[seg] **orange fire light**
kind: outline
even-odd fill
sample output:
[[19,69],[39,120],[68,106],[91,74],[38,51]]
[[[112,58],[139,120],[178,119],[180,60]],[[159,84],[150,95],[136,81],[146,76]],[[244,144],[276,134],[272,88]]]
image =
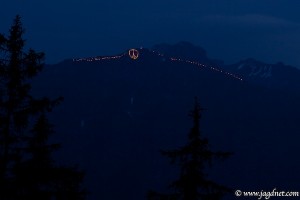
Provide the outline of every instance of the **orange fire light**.
[[130,49],[128,53],[130,58],[134,60],[135,60],[139,57],[139,53],[138,50],[134,49]]

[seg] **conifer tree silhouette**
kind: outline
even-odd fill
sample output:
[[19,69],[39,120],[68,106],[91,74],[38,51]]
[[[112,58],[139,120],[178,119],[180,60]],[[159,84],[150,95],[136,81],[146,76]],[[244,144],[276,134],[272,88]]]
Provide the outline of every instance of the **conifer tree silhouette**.
[[16,161],[21,158],[20,151],[24,143],[20,140],[24,133],[25,128],[28,126],[29,119],[34,113],[31,106],[33,98],[29,95],[30,88],[29,79],[36,75],[42,68],[43,53],[37,53],[32,50],[26,53],[24,51],[24,41],[22,37],[24,30],[21,23],[20,16],[17,16],[12,25],[7,38],[3,35],[0,36],[1,55],[0,68],[0,138],[0,187],[1,193],[4,194],[10,189],[10,183],[6,180],[11,180],[12,174],[11,170]]
[[215,152],[210,150],[208,140],[202,136],[200,129],[200,121],[202,108],[200,106],[196,97],[194,107],[189,116],[193,118],[193,126],[188,135],[188,141],[186,145],[178,149],[166,151],[161,151],[162,155],[167,157],[171,160],[171,164],[178,165],[180,169],[180,174],[178,179],[171,183],[170,187],[175,191],[169,194],[164,194],[152,191],[148,192],[148,199],[151,200],[220,200],[224,194],[231,190],[208,179],[205,171],[207,167],[211,166],[213,161],[216,159],[224,159],[229,157],[232,154],[228,152]]
[[84,199],[84,192],[81,187],[81,183],[84,176],[82,172],[74,168],[56,166],[51,158],[52,151],[59,146],[56,144],[47,144],[48,138],[52,132],[52,125],[47,121],[46,113],[51,111],[53,107],[60,103],[63,98],[58,98],[52,101],[48,98],[36,99],[30,94],[31,84],[31,80],[42,70],[43,66],[44,54],[36,52],[30,48],[28,52],[24,52],[25,42],[22,37],[24,32],[22,25],[20,16],[16,16],[7,36],[0,34],[0,194],[0,198],[4,200],[9,199],[17,200],[32,199]]
[[17,198],[21,199],[26,197],[26,199],[43,199],[47,200],[58,199],[65,200],[69,199],[80,200],[84,199],[86,192],[80,187],[84,177],[84,173],[78,170],[74,166],[73,168],[61,166],[56,166],[54,161],[51,156],[52,152],[58,149],[61,145],[57,144],[48,144],[48,138],[53,132],[53,127],[48,120],[45,113],[42,113],[37,120],[32,130],[32,137],[27,138],[28,144],[25,150],[31,158],[15,165],[14,172],[16,175],[17,190],[15,192]]

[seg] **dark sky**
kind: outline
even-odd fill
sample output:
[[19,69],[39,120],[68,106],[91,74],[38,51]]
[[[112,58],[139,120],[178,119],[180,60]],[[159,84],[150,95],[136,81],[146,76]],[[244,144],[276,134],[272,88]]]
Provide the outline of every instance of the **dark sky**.
[[300,67],[300,21],[300,0],[160,0],[106,0],[53,0],[49,1],[33,0],[3,0],[1,4],[0,21],[0,33],[6,33],[15,15],[20,14],[23,18],[23,23],[26,30],[26,37],[28,46],[46,53],[47,63],[55,63],[67,58],[116,54],[133,47],[149,47],[159,43],[175,43],[181,41],[189,41],[206,49],[210,57],[222,59],[228,63],[232,63],[244,58],[253,57],[268,62],[274,63],[278,61]]

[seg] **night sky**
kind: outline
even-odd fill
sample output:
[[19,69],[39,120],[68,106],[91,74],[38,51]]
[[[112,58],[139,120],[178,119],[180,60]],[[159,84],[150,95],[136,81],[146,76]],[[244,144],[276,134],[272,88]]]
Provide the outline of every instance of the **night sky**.
[[176,43],[180,41],[189,41],[206,49],[210,57],[224,60],[227,63],[232,63],[249,57],[253,57],[266,62],[274,63],[280,61],[300,68],[300,58],[298,54],[300,50],[300,16],[299,12],[300,0],[232,0],[228,1],[220,0],[187,0],[183,1],[163,0],[142,1],[134,0],[111,0],[107,1],[99,0],[66,0],[62,1],[56,0],[47,1],[29,0],[5,0],[1,2],[0,22],[0,33],[6,33],[10,26],[15,15],[20,14],[23,18],[23,23],[26,30],[25,37],[28,41],[28,46],[46,53],[46,63],[56,63],[64,59],[68,58],[103,55],[113,55],[132,47],[150,47],[159,43]]
[[[150,189],[164,192],[163,185],[168,185],[167,180],[173,180],[174,173],[159,151],[180,147],[190,126],[187,113],[193,105],[193,97],[198,96],[204,113],[200,128],[209,141],[216,150],[234,152],[232,161],[209,172],[222,185],[228,186],[235,190],[249,191],[274,190],[299,190],[300,168],[299,146],[300,136],[299,116],[300,110],[300,71],[286,65],[291,65],[300,69],[300,0],[150,0],[146,1],[130,0],[53,0],[49,1],[33,0],[3,0],[0,5],[0,34],[7,35],[16,15],[20,15],[25,29],[26,48],[32,48],[46,53],[46,64],[52,64],[32,82],[32,95],[37,97],[47,95],[51,100],[63,95],[65,101],[49,115],[49,121],[55,125],[56,134],[53,141],[59,140],[64,148],[54,155],[58,162],[77,163],[86,172],[85,183],[91,194],[87,200],[102,199],[142,199]],[[3,66],[2,74],[0,106],[5,105],[4,112],[7,125],[3,129],[10,133],[11,121],[10,115],[28,113],[22,111],[39,109],[34,103],[26,108],[29,96],[24,92],[28,84],[23,78],[31,75],[23,63],[14,61]],[[182,41],[186,41],[206,49],[209,59],[204,56],[194,59],[193,52],[199,55],[203,51],[188,50],[181,55],[181,50],[175,50],[161,54],[141,47],[149,48],[162,43],[175,44]],[[126,50],[138,47],[138,59],[130,59]],[[253,58],[271,64],[284,62],[277,65],[268,65],[250,59],[237,63],[246,58]],[[23,134],[19,142],[16,138],[16,147],[25,146]],[[99,56],[93,59],[77,59],[60,62],[66,59],[88,57]],[[216,66],[219,60],[223,60],[227,66]],[[5,134],[5,142],[10,145],[9,134]],[[20,63],[21,70],[16,70],[14,63]],[[201,158],[207,154],[201,150]],[[198,144],[207,144],[195,139]],[[10,105],[18,105],[13,110]],[[25,82],[25,87],[18,84]],[[15,77],[22,77],[18,81]]]

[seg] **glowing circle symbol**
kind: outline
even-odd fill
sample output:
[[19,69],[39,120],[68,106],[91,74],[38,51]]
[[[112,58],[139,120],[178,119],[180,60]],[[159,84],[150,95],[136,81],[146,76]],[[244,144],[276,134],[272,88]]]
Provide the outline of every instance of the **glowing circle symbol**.
[[139,57],[139,53],[138,50],[134,49],[130,49],[128,53],[130,58],[135,60]]

